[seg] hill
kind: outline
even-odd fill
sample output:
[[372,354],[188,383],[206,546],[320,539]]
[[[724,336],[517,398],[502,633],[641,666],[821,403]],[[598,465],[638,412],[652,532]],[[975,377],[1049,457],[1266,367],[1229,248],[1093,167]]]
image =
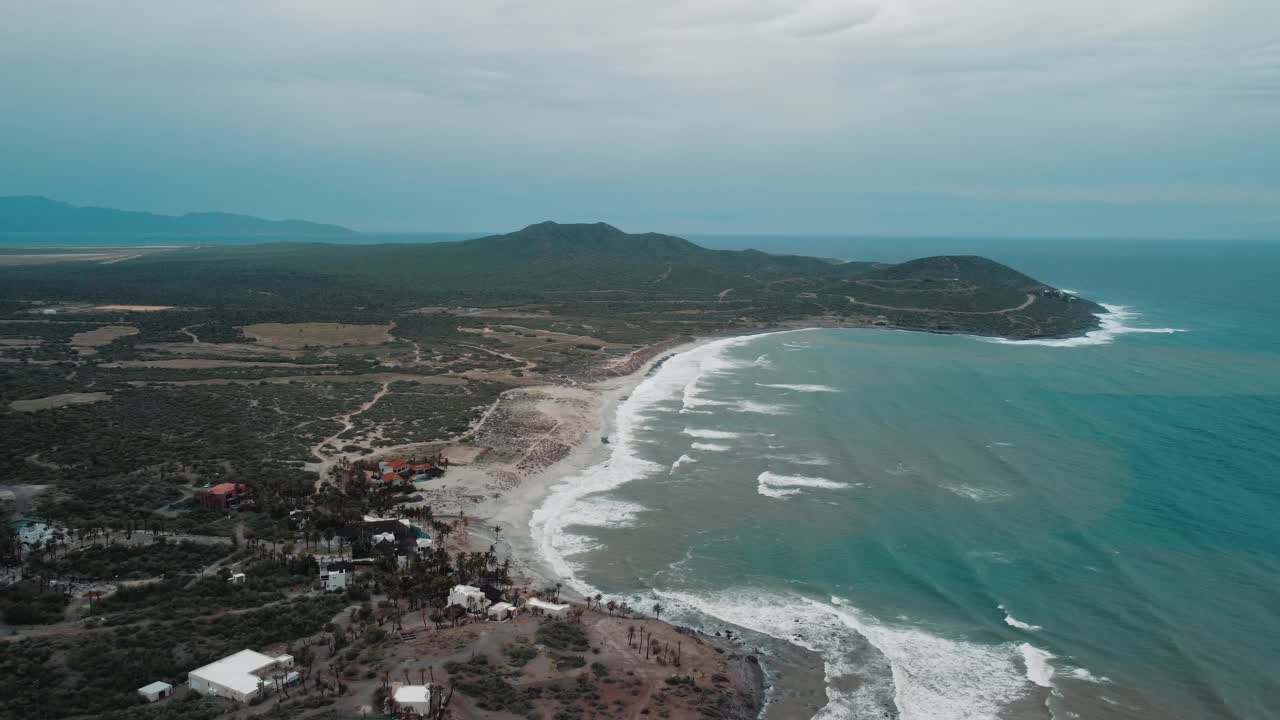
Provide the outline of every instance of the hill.
[[314,242],[211,246],[144,255],[84,272],[82,263],[1,269],[7,298],[14,300],[62,300],[213,307],[240,312],[336,313],[343,310],[382,314],[384,320],[420,306],[524,307],[653,329],[656,333],[722,330],[820,317],[826,322],[875,323],[911,329],[1023,337],[1068,335],[1095,328],[1098,306],[1063,293],[990,259],[969,256],[926,258],[896,265],[827,260],[746,250],[712,250],[677,237],[654,233],[630,234],[609,225],[542,222],[508,234],[450,243],[353,245]]
[[80,207],[38,196],[0,196],[0,233],[74,233],[80,235],[114,234],[161,235],[179,238],[225,237],[300,238],[327,237],[338,238],[356,236],[356,232],[344,227],[297,220],[272,221],[250,216],[215,212],[190,213],[176,216],[93,207]]

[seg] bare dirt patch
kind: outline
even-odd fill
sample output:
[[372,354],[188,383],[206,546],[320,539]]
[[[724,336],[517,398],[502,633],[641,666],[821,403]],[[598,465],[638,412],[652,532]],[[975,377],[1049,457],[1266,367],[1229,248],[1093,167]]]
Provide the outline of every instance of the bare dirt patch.
[[246,343],[180,343],[161,343],[138,345],[139,349],[172,355],[195,355],[253,359],[277,357],[294,358],[303,356],[302,352]]
[[110,304],[108,305],[101,305],[93,307],[95,310],[104,311],[145,312],[155,312],[175,309],[175,306],[157,305],[126,305]]
[[264,367],[275,368],[313,368],[336,367],[336,364],[324,363],[307,364],[283,362],[264,362],[209,359],[168,359],[164,360],[134,360],[105,363],[100,367],[109,368],[149,368],[172,369],[198,369],[196,370],[227,368]]
[[43,344],[44,340],[37,338],[0,338],[0,349],[11,348],[22,348],[37,347]]
[[112,396],[104,392],[94,392],[92,393],[68,393],[55,395],[34,399],[12,401],[9,405],[11,409],[20,412],[34,412],[59,408],[70,405],[95,403],[110,400]]
[[244,335],[252,338],[259,344],[278,348],[299,349],[309,347],[337,347],[347,345],[376,345],[391,341],[390,333],[395,325],[355,325],[332,323],[263,323],[245,326],[241,329]]
[[91,355],[96,353],[95,347],[106,345],[120,338],[139,334],[139,329],[133,326],[117,325],[101,326],[93,330],[74,334],[69,341],[81,355]]

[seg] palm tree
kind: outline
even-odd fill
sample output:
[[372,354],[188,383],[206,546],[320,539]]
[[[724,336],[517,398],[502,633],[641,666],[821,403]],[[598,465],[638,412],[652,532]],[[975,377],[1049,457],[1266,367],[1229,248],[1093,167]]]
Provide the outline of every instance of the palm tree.
[[660,603],[655,602],[652,607],[654,614],[656,619],[660,619],[661,612],[665,609]]
[[617,604],[615,600],[611,599],[607,602],[606,607],[610,616],[612,616],[617,608]]
[[[599,609],[603,598],[601,593],[597,593],[594,597],[597,612]],[[590,608],[591,603],[591,599],[589,596],[588,601],[588,608]]]

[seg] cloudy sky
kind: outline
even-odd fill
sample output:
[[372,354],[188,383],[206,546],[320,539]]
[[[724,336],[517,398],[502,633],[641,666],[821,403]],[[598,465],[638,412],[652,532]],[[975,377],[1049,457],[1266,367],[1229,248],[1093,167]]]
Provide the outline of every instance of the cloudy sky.
[[1248,237],[1280,238],[1280,1],[1264,0],[475,0],[118,1],[0,0],[0,194],[41,194],[73,202],[166,212],[213,209],[336,222],[367,230],[505,230],[542,219],[608,221],[628,229],[692,233]]

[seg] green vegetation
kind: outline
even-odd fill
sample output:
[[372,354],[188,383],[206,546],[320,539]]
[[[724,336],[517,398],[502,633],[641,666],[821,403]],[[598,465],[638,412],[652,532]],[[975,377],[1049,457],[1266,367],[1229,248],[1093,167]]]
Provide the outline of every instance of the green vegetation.
[[0,720],[36,717],[57,718],[79,715],[97,716],[141,703],[135,689],[158,679],[178,684],[189,670],[246,647],[262,647],[311,635],[322,629],[342,607],[341,599],[322,595],[240,613],[232,621],[213,615],[83,632],[76,637],[21,640],[9,643],[0,655],[0,696],[6,699],[0,706]]
[[0,591],[0,616],[6,624],[17,625],[36,625],[60,622],[63,618],[68,599],[64,593],[42,588],[35,582],[20,582],[8,586]]
[[581,625],[559,621],[544,622],[538,629],[536,635],[538,642],[556,650],[582,652],[589,650],[589,643],[585,632]]
[[90,579],[139,579],[191,572],[207,565],[227,555],[231,548],[225,544],[207,544],[185,541],[181,542],[155,542],[144,545],[120,545],[90,546],[83,550],[65,555],[52,563],[53,570],[59,575]]

